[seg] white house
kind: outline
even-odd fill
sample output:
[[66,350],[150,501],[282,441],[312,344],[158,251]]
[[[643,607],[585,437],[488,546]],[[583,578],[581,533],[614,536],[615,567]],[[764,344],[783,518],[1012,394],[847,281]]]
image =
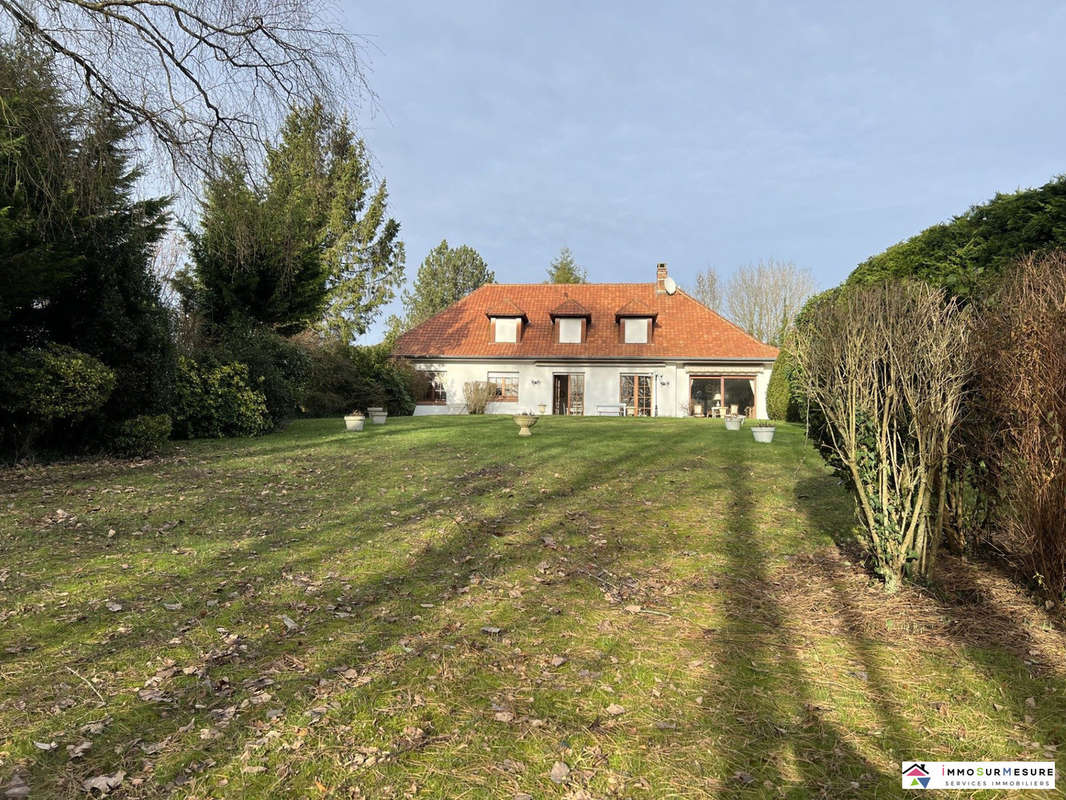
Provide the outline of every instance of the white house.
[[608,284],[487,284],[397,339],[393,354],[410,360],[417,369],[431,373],[430,389],[416,406],[415,415],[465,412],[464,384],[473,381],[491,381],[498,386],[496,402],[489,404],[488,413],[534,412],[541,414],[676,416],[737,413],[766,418],[766,388],[778,349],[758,341],[678,288],[660,263],[654,283]]

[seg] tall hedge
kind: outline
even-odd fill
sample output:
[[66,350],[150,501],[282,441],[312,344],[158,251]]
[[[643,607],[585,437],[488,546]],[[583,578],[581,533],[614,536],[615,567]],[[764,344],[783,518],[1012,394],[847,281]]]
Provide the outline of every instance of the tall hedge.
[[989,201],[976,205],[947,222],[934,225],[858,265],[849,278],[848,283],[876,283],[889,278],[915,278],[946,290],[949,295],[967,299],[979,299],[997,288],[1002,275],[1016,260],[1030,254],[1066,248],[1066,176],[1061,176],[1040,187],[996,195]]

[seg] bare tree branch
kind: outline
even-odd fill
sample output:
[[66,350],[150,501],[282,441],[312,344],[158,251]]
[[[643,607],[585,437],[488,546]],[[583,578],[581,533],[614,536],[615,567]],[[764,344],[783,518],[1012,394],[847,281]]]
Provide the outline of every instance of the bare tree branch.
[[327,107],[340,110],[372,96],[363,71],[363,40],[344,32],[332,17],[332,9],[320,0],[0,0],[0,19],[8,18],[10,29],[38,47],[54,54],[67,89],[78,100],[93,100],[140,130],[157,146],[169,170],[186,186],[197,183],[223,155],[237,155],[252,165],[260,162],[265,142],[289,107],[319,97]]

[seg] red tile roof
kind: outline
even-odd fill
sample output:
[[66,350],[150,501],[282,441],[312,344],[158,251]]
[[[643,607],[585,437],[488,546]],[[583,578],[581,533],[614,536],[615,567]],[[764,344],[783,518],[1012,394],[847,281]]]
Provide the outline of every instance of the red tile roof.
[[591,312],[585,307],[572,298],[566,297],[563,302],[551,309],[549,313],[550,318],[565,317],[591,317]]
[[485,310],[485,315],[491,317],[516,318],[527,318],[526,312],[508,297],[495,297],[493,301]]
[[[402,335],[393,347],[393,355],[412,357],[614,358],[775,359],[778,349],[760,342],[680,290],[672,295],[656,293],[656,283],[632,284],[487,284],[418,326]],[[590,316],[585,343],[558,343],[551,312],[571,301],[587,310]],[[639,307],[655,319],[651,342],[644,344],[621,343],[616,313],[628,308],[635,313]],[[515,343],[494,342],[488,318],[494,311],[510,317],[524,312],[528,321],[522,325],[520,340]]]
[[657,317],[657,311],[639,300],[635,299],[631,299],[615,311],[615,318],[631,317],[648,317],[653,318]]

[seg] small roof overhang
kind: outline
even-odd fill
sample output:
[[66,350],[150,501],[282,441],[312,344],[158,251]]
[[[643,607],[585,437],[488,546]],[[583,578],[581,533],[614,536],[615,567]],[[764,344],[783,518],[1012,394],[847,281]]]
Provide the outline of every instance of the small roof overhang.
[[492,318],[519,318],[528,323],[528,318],[525,312],[512,301],[504,299],[492,306],[485,312],[487,317]]
[[658,313],[646,304],[633,298],[615,312],[616,322],[623,318],[650,318],[655,319]]
[[572,298],[567,298],[564,302],[551,309],[549,313],[550,317],[553,321],[557,318],[582,318],[591,319],[591,311]]

